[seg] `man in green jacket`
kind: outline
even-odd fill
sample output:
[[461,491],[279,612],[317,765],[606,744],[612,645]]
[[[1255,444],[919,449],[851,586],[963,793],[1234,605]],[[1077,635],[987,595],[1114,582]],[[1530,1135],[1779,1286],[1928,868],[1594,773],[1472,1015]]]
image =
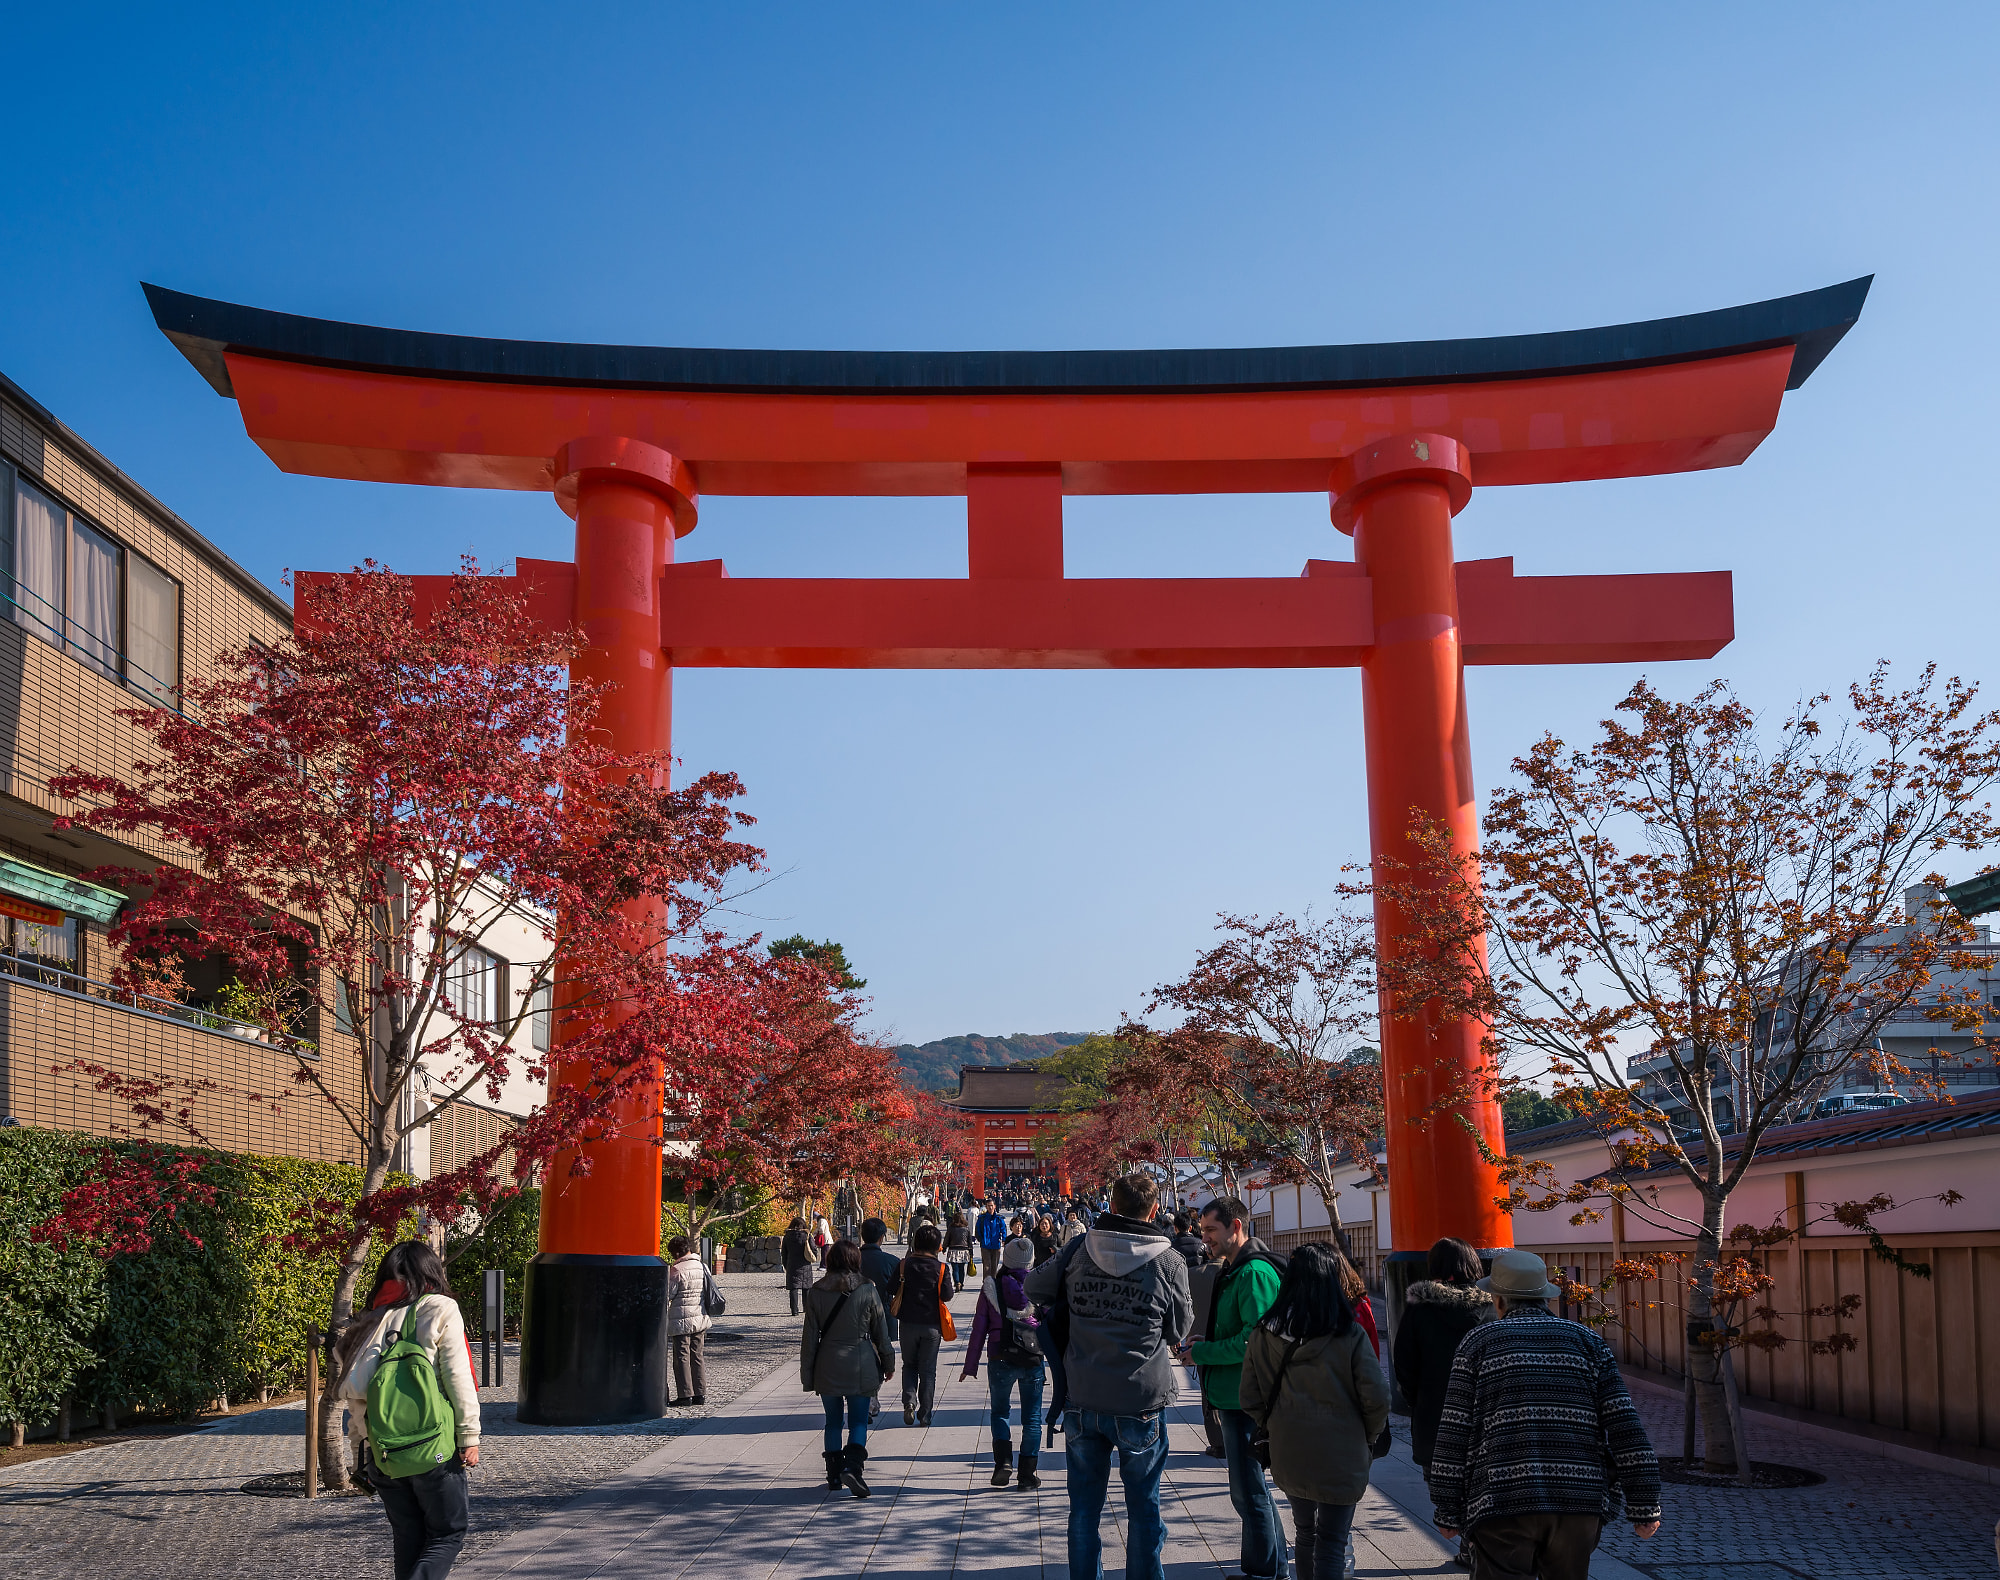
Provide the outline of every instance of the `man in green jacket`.
[[1205,1337],[1184,1346],[1181,1359],[1201,1368],[1204,1397],[1220,1416],[1231,1501],[1243,1524],[1240,1554],[1240,1580],[1282,1580],[1287,1573],[1286,1545],[1264,1472],[1249,1449],[1255,1421],[1240,1408],[1239,1387],[1249,1334],[1271,1309],[1282,1281],[1277,1257],[1250,1233],[1250,1211],[1240,1199],[1225,1197],[1210,1201],[1200,1212],[1199,1227],[1211,1263],[1221,1267],[1211,1304]]

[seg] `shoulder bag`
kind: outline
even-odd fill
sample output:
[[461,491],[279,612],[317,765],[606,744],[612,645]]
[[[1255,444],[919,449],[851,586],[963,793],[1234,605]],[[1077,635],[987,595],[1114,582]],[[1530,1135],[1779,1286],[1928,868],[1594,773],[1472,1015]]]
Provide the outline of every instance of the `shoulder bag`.
[[957,1332],[954,1317],[949,1305],[951,1276],[948,1270],[941,1268],[937,1294],[941,1338],[948,1341],[957,1339]]

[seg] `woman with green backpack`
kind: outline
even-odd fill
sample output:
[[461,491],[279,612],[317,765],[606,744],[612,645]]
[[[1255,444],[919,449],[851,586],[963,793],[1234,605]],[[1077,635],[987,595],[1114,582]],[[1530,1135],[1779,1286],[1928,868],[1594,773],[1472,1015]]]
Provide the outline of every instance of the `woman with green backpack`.
[[385,1255],[367,1301],[336,1341],[337,1399],[348,1405],[360,1446],[362,1479],[379,1494],[393,1532],[395,1580],[445,1580],[460,1550],[470,1521],[466,1470],[479,1462],[480,1409],[465,1325],[441,1260],[426,1241],[414,1240],[393,1246]]

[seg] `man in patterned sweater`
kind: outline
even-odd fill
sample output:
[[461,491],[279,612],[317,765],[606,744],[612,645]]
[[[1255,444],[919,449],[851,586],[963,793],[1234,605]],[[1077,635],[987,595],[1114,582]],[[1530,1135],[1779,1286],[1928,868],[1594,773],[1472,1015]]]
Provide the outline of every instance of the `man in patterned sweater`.
[[1558,1295],[1539,1256],[1509,1249],[1495,1254],[1492,1274],[1478,1285],[1494,1294],[1500,1318],[1475,1328],[1458,1344],[1428,1476],[1437,1525],[1447,1538],[1469,1532],[1474,1580],[1585,1580],[1603,1523],[1623,1513],[1642,1539],[1659,1530],[1661,1481],[1657,1459],[1608,1345],[1593,1330],[1553,1315],[1548,1302]]

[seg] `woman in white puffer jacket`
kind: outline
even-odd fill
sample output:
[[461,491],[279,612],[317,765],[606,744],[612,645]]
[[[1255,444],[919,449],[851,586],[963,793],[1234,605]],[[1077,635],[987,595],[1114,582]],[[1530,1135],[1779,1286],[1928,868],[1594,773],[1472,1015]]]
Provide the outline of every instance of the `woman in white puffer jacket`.
[[404,1477],[369,1476],[393,1529],[396,1575],[444,1580],[462,1545],[470,1519],[466,1470],[479,1464],[480,1408],[464,1321],[441,1260],[426,1241],[414,1240],[393,1246],[383,1259],[369,1297],[335,1342],[336,1398],[348,1405],[352,1432],[366,1448],[367,1389],[385,1352],[400,1339],[415,1303],[412,1336],[430,1357],[442,1391],[454,1409],[456,1454],[427,1472]]
[[677,1235],[670,1239],[667,1247],[670,1258],[667,1327],[671,1350],[672,1406],[700,1406],[705,1404],[705,1333],[711,1325],[706,1297],[711,1277],[688,1237]]

